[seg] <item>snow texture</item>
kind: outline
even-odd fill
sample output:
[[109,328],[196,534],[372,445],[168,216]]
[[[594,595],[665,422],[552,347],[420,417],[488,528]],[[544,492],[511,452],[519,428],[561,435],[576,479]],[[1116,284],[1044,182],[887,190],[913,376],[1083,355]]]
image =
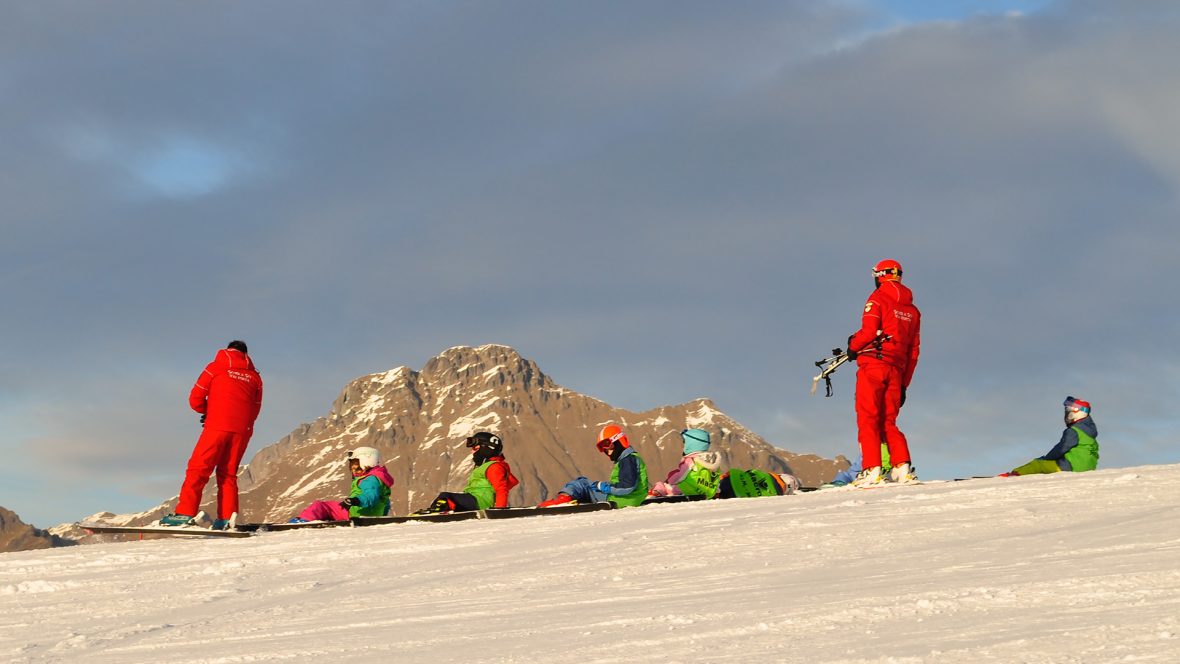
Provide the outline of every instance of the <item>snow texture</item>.
[[0,555],[0,662],[311,662],[360,660],[406,662],[877,662],[1180,662],[1180,465],[1045,476],[931,483],[867,491],[822,491],[785,497],[662,505],[568,516],[278,532],[240,540],[148,540]]

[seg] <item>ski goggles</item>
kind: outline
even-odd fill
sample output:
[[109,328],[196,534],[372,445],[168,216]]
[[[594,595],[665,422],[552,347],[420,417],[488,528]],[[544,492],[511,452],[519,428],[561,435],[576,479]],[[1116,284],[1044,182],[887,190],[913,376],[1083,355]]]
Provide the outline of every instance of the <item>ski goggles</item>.
[[1068,395],[1062,404],[1067,411],[1076,410],[1087,413],[1091,412],[1089,403]]
[[499,438],[495,436],[488,438],[481,439],[474,436],[468,436],[465,444],[467,448],[475,448],[485,444],[494,445],[500,442]]
[[622,432],[620,432],[607,439],[600,440],[596,444],[596,448],[601,452],[605,454],[612,448],[614,443],[621,439],[626,435]]

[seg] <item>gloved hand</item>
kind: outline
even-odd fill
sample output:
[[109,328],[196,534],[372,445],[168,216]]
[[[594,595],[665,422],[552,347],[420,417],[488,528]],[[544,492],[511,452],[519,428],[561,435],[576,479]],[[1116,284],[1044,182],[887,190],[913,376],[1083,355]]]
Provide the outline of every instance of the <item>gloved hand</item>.
[[904,405],[906,401],[906,388],[902,386],[901,391],[901,395],[899,407],[904,406]]
[[200,418],[200,422],[202,426],[205,424],[207,415],[203,414],[202,414]]
[[597,491],[601,493],[610,494],[612,486],[610,482],[606,481],[600,481],[592,483],[592,487]]
[[849,361],[855,361],[858,355],[857,351],[855,351],[849,348],[845,351]]
[[359,506],[360,502],[359,497],[354,496],[350,496],[340,501],[339,505],[344,509],[348,509],[354,506]]

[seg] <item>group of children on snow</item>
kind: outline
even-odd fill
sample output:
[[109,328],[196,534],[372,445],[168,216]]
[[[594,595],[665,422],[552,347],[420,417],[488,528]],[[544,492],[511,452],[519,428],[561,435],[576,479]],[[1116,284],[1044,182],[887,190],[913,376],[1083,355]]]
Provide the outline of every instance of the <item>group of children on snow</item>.
[[[537,507],[551,507],[564,504],[609,502],[618,507],[636,506],[653,497],[676,496],[698,496],[708,499],[792,494],[800,488],[799,480],[790,474],[776,474],[760,470],[734,469],[721,473],[721,454],[709,451],[710,434],[699,427],[682,431],[684,456],[678,466],[661,482],[650,485],[645,463],[631,446],[623,430],[611,423],[601,430],[595,447],[614,463],[609,480],[593,481],[585,477],[578,477],[565,484],[555,497],[540,503]],[[466,446],[472,450],[474,467],[462,492],[441,492],[428,507],[413,513],[417,515],[507,508],[509,491],[519,483],[504,457],[502,439],[491,432],[480,432],[466,439]],[[390,510],[390,491],[394,480],[381,463],[379,451],[369,446],[348,452],[348,461],[353,478],[349,495],[341,501],[316,501],[290,521],[297,522],[344,520],[360,516],[386,516]]]
[[[650,484],[646,464],[635,451],[621,427],[610,423],[600,431],[596,448],[614,463],[609,480],[592,481],[582,475],[566,483],[555,497],[539,503],[537,507],[551,507],[565,504],[611,502],[617,507],[638,506],[651,497],[698,496],[706,499],[784,495],[800,490],[799,480],[791,474],[777,474],[757,469],[721,471],[721,454],[710,450],[711,438],[707,431],[697,428],[682,430],[683,458],[664,480]],[[504,456],[502,438],[489,432],[480,432],[466,439],[466,446],[471,449],[474,467],[462,492],[441,492],[430,505],[413,515],[508,508],[508,492],[519,484]],[[353,478],[349,495],[341,501],[315,501],[291,522],[346,520],[356,517],[385,516],[390,512],[390,494],[394,480],[381,462],[379,451],[368,446],[348,452],[348,461]],[[1070,396],[1064,402],[1066,427],[1058,443],[1047,453],[1000,476],[1013,476],[1064,471],[1081,472],[1096,469],[1098,460],[1097,428],[1090,414],[1090,403]],[[851,468],[837,475],[830,484],[837,485],[851,483],[856,473]],[[888,464],[887,450],[883,449],[883,464]]]

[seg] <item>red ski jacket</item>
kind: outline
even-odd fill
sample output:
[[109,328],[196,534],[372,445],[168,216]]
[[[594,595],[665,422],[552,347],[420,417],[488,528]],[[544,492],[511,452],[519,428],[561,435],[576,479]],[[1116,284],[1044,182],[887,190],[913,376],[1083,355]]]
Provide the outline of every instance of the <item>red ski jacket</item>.
[[[861,328],[849,338],[849,348],[858,352],[857,363],[862,364],[882,362],[900,369],[902,373],[902,386],[908,388],[918,361],[920,344],[920,312],[913,304],[912,290],[896,281],[884,281],[870,296],[864,307]],[[881,334],[890,335],[892,339],[883,343],[879,354],[870,343]]]
[[227,348],[218,351],[213,362],[207,365],[190,392],[189,401],[191,408],[197,412],[205,415],[205,427],[210,429],[252,434],[253,424],[259,413],[262,402],[263,382],[248,355],[237,350]]

